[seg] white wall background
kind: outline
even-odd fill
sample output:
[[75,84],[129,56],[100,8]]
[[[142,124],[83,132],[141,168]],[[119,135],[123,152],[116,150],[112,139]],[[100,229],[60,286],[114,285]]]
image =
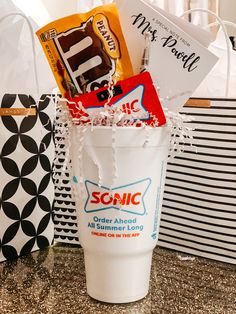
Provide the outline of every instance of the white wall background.
[[[112,0],[12,0],[16,5],[27,14],[33,17],[33,18],[40,27],[51,21],[67,15],[69,15],[77,12],[86,11],[90,10],[92,6],[100,5],[104,3],[112,2]],[[208,0],[144,0],[156,4],[167,11],[174,14],[179,15],[183,12],[186,7],[184,3],[189,1],[191,8],[201,7],[202,8],[208,8]],[[219,11],[222,18],[236,23],[236,0],[219,0]],[[208,23],[207,16],[206,14],[196,15],[196,13],[193,17],[194,23],[203,25]],[[228,29],[231,35],[236,36],[236,29],[232,27]],[[135,4],[135,0],[128,0],[134,2]]]
[[93,6],[97,6],[103,3],[108,3],[113,1],[111,0],[12,0],[16,6],[17,6],[28,15],[30,15],[36,22],[40,27],[56,19],[79,12],[89,11]]
[[[236,0],[220,0],[219,3],[219,14],[222,18],[222,19],[230,21],[235,23],[236,25]],[[236,36],[236,28],[231,27],[227,27],[230,36],[231,35]]]

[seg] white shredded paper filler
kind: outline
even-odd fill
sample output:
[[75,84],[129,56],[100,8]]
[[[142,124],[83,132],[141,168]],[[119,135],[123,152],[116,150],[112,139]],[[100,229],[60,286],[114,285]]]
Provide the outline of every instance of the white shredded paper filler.
[[[150,115],[153,119],[152,125],[147,126],[141,119],[147,118],[146,114],[134,113],[126,113],[122,111],[117,106],[109,105],[109,97],[106,105],[102,108],[90,110],[86,110],[81,102],[72,102],[75,106],[75,110],[81,112],[81,116],[78,118],[73,118],[65,104],[70,102],[66,99],[60,99],[57,103],[57,114],[60,115],[60,122],[59,126],[56,126],[56,130],[64,140],[64,159],[65,159],[62,172],[60,177],[53,177],[59,187],[64,179],[63,174],[67,168],[72,178],[73,172],[71,162],[71,136],[73,129],[78,139],[78,144],[75,150],[78,160],[80,177],[76,179],[79,186],[76,190],[80,190],[80,197],[84,197],[83,176],[83,160],[84,138],[85,132],[90,128],[92,132],[95,126],[106,126],[111,127],[112,135],[112,157],[113,163],[112,167],[113,179],[110,188],[111,194],[113,185],[117,177],[116,154],[116,127],[127,127],[134,126],[146,129],[146,139],[144,144],[144,148],[148,143],[150,126],[155,128],[159,126],[157,118]],[[192,129],[187,126],[186,122],[192,121],[192,117],[172,112],[168,110],[163,106],[168,126],[171,133],[171,138],[169,148],[169,158],[170,160],[183,151],[186,143],[192,143]],[[102,182],[102,170],[96,157],[91,148],[89,154],[97,168],[99,181],[97,185],[101,186]],[[170,99],[176,98],[183,95],[183,93],[180,94],[173,97],[167,97],[164,99],[160,99],[163,105]],[[61,144],[60,140],[55,140],[56,147]],[[113,84],[109,85],[109,89],[112,95]],[[56,158],[60,158],[59,154]]]

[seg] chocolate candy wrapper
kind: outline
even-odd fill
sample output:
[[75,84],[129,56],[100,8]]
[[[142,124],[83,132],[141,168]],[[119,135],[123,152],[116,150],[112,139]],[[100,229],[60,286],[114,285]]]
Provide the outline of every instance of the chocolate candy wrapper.
[[106,85],[111,81],[115,82],[130,77],[133,73],[131,63],[119,21],[117,8],[115,4],[101,6],[96,8],[87,13],[72,15],[55,21],[45,26],[36,33],[39,38],[60,90],[64,97],[71,97],[93,91]]

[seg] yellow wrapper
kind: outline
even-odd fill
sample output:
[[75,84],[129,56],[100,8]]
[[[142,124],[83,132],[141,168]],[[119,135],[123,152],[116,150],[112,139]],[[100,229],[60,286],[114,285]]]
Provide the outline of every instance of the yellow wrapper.
[[36,33],[40,41],[61,92],[64,97],[71,97],[89,92],[95,90],[108,84],[111,80],[116,81],[125,79],[133,75],[132,67],[128,52],[119,21],[117,8],[115,4],[108,4],[94,9],[87,13],[79,14],[75,14],[55,21],[43,27]]

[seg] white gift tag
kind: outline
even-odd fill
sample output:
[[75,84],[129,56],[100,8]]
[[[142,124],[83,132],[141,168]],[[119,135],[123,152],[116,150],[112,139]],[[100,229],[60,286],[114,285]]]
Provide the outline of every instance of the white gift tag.
[[160,89],[159,95],[164,100],[163,104],[169,109],[173,111],[178,112],[182,106],[208,73],[217,61],[217,57],[195,39],[193,37],[193,29],[191,26],[191,37],[186,31],[186,26],[184,27],[185,31],[178,26],[158,11],[151,6],[141,0],[137,0],[134,7],[131,1],[124,1],[116,0],[118,6],[120,19],[122,27],[135,73],[139,71],[143,52],[145,47],[145,41],[144,34],[147,32],[151,33],[151,44],[149,70],[154,81]]

